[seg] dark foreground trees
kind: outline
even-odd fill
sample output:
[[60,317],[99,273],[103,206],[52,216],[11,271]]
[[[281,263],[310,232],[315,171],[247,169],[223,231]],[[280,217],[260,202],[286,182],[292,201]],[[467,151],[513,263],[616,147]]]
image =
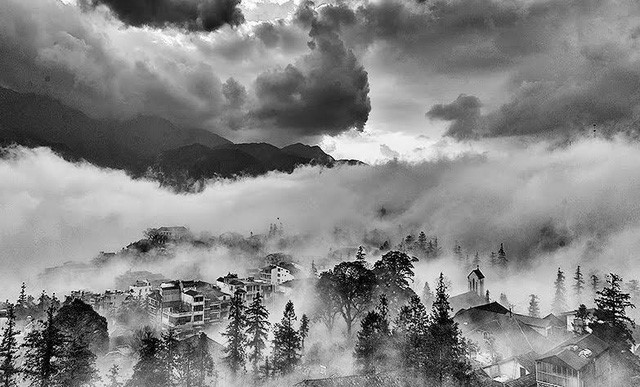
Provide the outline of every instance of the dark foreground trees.
[[466,358],[467,346],[457,325],[450,314],[451,310],[448,300],[444,276],[441,274],[438,280],[434,302],[430,315],[418,296],[413,296],[406,305],[402,307],[394,324],[394,328],[390,331],[386,308],[386,300],[382,297],[380,306],[375,310],[368,313],[362,321],[354,356],[365,373],[376,372],[394,368],[401,368],[409,375],[426,383],[439,386],[464,384],[470,380],[471,368]]
[[610,273],[607,279],[607,285],[601,290],[597,292],[597,296],[595,300],[596,306],[593,316],[593,320],[589,326],[595,335],[611,344],[621,344],[624,348],[635,343],[632,334],[632,328],[635,327],[635,323],[626,313],[627,309],[636,307],[630,301],[631,296],[627,293],[623,292],[621,288],[622,278],[616,274]]
[[274,329],[273,351],[272,360],[274,370],[282,374],[287,374],[292,372],[300,359],[300,352],[302,348],[301,341],[300,332],[294,328],[294,322],[296,318],[294,307],[292,302],[289,300],[284,309],[283,317],[280,322],[275,324]]

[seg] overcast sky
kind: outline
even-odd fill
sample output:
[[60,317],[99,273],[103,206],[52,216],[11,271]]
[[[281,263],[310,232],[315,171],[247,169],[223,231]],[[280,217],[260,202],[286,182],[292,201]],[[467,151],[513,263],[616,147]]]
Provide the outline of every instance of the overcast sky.
[[158,6],[150,9],[143,0],[5,0],[0,3],[0,84],[17,90],[46,93],[93,116],[123,117],[138,114],[158,115],[180,124],[207,128],[236,142],[263,141],[281,145],[295,142],[318,143],[336,157],[358,158],[370,162],[394,159],[419,160],[499,143],[557,139],[561,141],[593,131],[594,124],[599,133],[631,132],[638,115],[640,80],[638,41],[640,34],[640,4],[632,0],[387,0],[315,3],[297,0],[158,0]]

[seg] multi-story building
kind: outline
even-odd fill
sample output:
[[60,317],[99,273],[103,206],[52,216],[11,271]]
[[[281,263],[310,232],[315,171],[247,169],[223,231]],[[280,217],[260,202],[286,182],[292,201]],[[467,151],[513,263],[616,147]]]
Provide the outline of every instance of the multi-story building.
[[143,299],[147,297],[151,293],[152,289],[151,283],[147,280],[137,280],[134,284],[129,286],[129,292],[132,297],[138,299]]
[[223,292],[230,294],[234,294],[238,293],[245,303],[250,303],[258,292],[263,296],[265,300],[270,299],[274,290],[274,286],[269,282],[257,279],[254,277],[249,277],[242,279],[238,278],[237,274],[233,274],[229,273],[228,275],[217,279],[217,284]]
[[609,345],[592,334],[572,338],[566,341],[543,355],[536,360],[536,379],[537,387],[588,387],[609,386],[610,384],[612,366]]
[[285,282],[290,281],[295,279],[294,275],[292,274],[290,270],[278,265],[269,265],[258,270],[257,271],[257,278],[262,281],[267,282],[273,285],[279,285]]
[[231,295],[225,293],[211,284],[201,281],[170,281],[160,284],[158,289],[152,291],[147,299],[149,313],[152,319],[163,328],[172,328],[189,330],[194,329],[200,329],[209,324],[222,321],[228,314],[229,302]]

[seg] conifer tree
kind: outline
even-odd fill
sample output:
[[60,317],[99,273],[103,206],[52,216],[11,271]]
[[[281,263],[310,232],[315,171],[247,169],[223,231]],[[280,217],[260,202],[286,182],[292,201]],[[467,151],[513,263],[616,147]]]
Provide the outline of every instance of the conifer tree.
[[63,334],[54,323],[54,306],[51,304],[47,310],[46,320],[42,322],[43,328],[34,330],[28,333],[23,344],[25,351],[23,368],[25,372],[25,378],[30,381],[30,386],[35,387],[49,387],[55,385],[54,377],[62,370],[62,363],[65,353],[65,338]]
[[460,383],[466,382],[469,377],[470,367],[465,358],[466,348],[466,343],[462,336],[457,324],[450,314],[451,308],[448,299],[444,277],[442,272],[439,277],[435,298],[432,309],[429,330],[431,341],[429,347],[428,364],[426,368],[430,373],[428,376],[440,386],[444,385],[445,381],[452,379],[456,380]]
[[8,303],[8,308],[7,321],[2,336],[2,340],[0,344],[0,385],[3,387],[13,387],[17,386],[16,379],[20,371],[17,365],[18,348],[18,343],[16,337],[19,333],[16,328],[16,318],[13,305]]
[[356,255],[356,262],[365,263],[366,255],[366,253],[363,246],[359,246]]
[[502,267],[504,268],[508,265],[508,261],[505,250],[504,249],[503,243],[501,243],[500,246],[497,257],[497,264]]
[[310,274],[312,278],[314,278],[318,276],[318,271],[314,260],[312,260]]
[[195,370],[195,378],[193,386],[196,387],[215,386],[217,378],[217,374],[214,361],[209,349],[208,339],[205,333],[202,332],[198,335],[196,344],[193,358],[192,358]]
[[578,309],[574,318],[572,325],[574,334],[579,336],[583,335],[587,333],[586,329],[589,324],[589,317],[590,315],[585,305],[581,304]]
[[396,342],[394,346],[398,351],[398,358],[399,364],[403,369],[414,377],[419,378],[427,376],[428,372],[426,368],[429,363],[428,358],[430,341],[429,324],[430,319],[427,310],[418,297],[414,296],[410,300],[408,304],[402,307],[398,316],[393,334]]
[[115,364],[109,369],[107,376],[106,375],[107,382],[106,387],[123,387],[123,383],[119,381],[119,366]]
[[592,273],[594,274],[591,274],[590,279],[591,289],[594,296],[596,296],[599,289],[600,280],[596,273]]
[[57,385],[68,387],[81,387],[91,385],[98,377],[98,372],[95,366],[96,356],[90,349],[88,343],[82,337],[76,338],[69,338],[65,345],[65,353],[61,363],[60,371],[55,377]]
[[162,340],[157,337],[152,330],[148,329],[142,332],[142,336],[140,340],[140,347],[138,350],[138,360],[133,369],[133,374],[131,378],[126,384],[127,387],[165,387],[169,385],[169,382],[163,357],[163,345]]
[[615,274],[611,273],[607,280],[607,286],[597,293],[598,297],[595,299],[596,307],[594,314],[594,320],[589,326],[595,335],[607,342],[611,344],[620,344],[625,346],[629,346],[635,343],[632,334],[632,330],[635,326],[634,321],[626,314],[627,308],[636,308],[630,301],[630,295],[621,291],[621,286],[622,278]]
[[293,303],[289,300],[286,305],[284,310],[283,317],[280,323],[276,323],[274,327],[273,352],[273,368],[284,375],[290,373],[294,370],[300,359],[301,341],[299,332],[294,328],[293,323],[297,318],[296,317]]
[[558,269],[556,279],[554,282],[555,294],[552,308],[555,313],[561,313],[567,310],[567,306],[566,299],[565,276],[563,271],[559,267]]
[[305,343],[305,339],[307,338],[309,331],[309,326],[310,322],[309,319],[306,314],[303,314],[301,318],[301,322],[299,332],[301,340],[301,348],[304,353]]
[[234,375],[240,371],[245,369],[245,364],[246,356],[244,348],[246,341],[246,336],[245,332],[246,324],[246,319],[244,311],[244,305],[240,293],[236,292],[231,301],[229,312],[229,323],[223,335],[228,340],[224,350],[226,354],[225,361]]
[[361,367],[363,373],[368,374],[382,371],[388,367],[390,360],[388,350],[391,335],[388,317],[388,303],[385,296],[381,294],[379,304],[375,310],[369,311],[361,321],[361,329],[357,334],[357,340],[354,351],[354,356],[357,362]]
[[430,288],[428,281],[425,281],[425,283],[422,294],[422,298],[421,300],[424,306],[430,307],[433,302],[433,293]]
[[253,366],[253,370],[257,373],[258,369],[258,365],[261,361],[266,345],[268,334],[268,329],[270,325],[268,320],[269,316],[269,312],[262,302],[263,298],[261,294],[257,293],[252,302],[247,309],[246,314],[246,332],[247,340],[248,360]]
[[432,245],[432,254],[433,258],[436,258],[440,256],[441,250],[438,243],[438,238],[436,237],[434,237]]
[[528,311],[529,316],[534,317],[538,317],[540,316],[539,303],[539,297],[534,294],[530,294],[530,299]]
[[17,301],[16,306],[19,309],[26,309],[27,305],[26,304],[27,299],[26,292],[26,286],[25,282],[22,282],[20,293]]
[[179,343],[176,331],[172,329],[170,329],[161,334],[161,348],[159,355],[167,380],[168,385],[171,386],[175,385],[175,371],[178,367],[178,364],[183,360],[179,348]]
[[427,253],[427,249],[428,243],[426,235],[423,231],[421,231],[418,236],[417,243],[418,248],[422,254],[426,254]]
[[579,265],[578,265],[575,273],[573,278],[574,280],[573,289],[578,303],[581,303],[582,299],[582,295],[584,287],[584,283],[585,283],[581,269]]

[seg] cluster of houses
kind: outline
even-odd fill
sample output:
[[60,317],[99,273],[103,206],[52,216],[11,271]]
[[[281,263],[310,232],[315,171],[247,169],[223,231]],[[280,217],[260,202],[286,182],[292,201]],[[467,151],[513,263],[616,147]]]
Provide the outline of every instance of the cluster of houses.
[[468,292],[450,298],[450,303],[455,313],[454,318],[465,337],[477,344],[472,353],[472,360],[483,376],[489,379],[487,385],[491,386],[524,387],[576,387],[617,386],[616,378],[620,376],[620,362],[624,362],[624,357],[619,356],[619,349],[613,348],[593,334],[588,333],[577,335],[573,329],[576,311],[570,311],[557,316],[550,314],[544,317],[535,317],[514,313],[497,302],[491,302],[486,297],[484,281],[485,277],[478,267],[468,274]]

